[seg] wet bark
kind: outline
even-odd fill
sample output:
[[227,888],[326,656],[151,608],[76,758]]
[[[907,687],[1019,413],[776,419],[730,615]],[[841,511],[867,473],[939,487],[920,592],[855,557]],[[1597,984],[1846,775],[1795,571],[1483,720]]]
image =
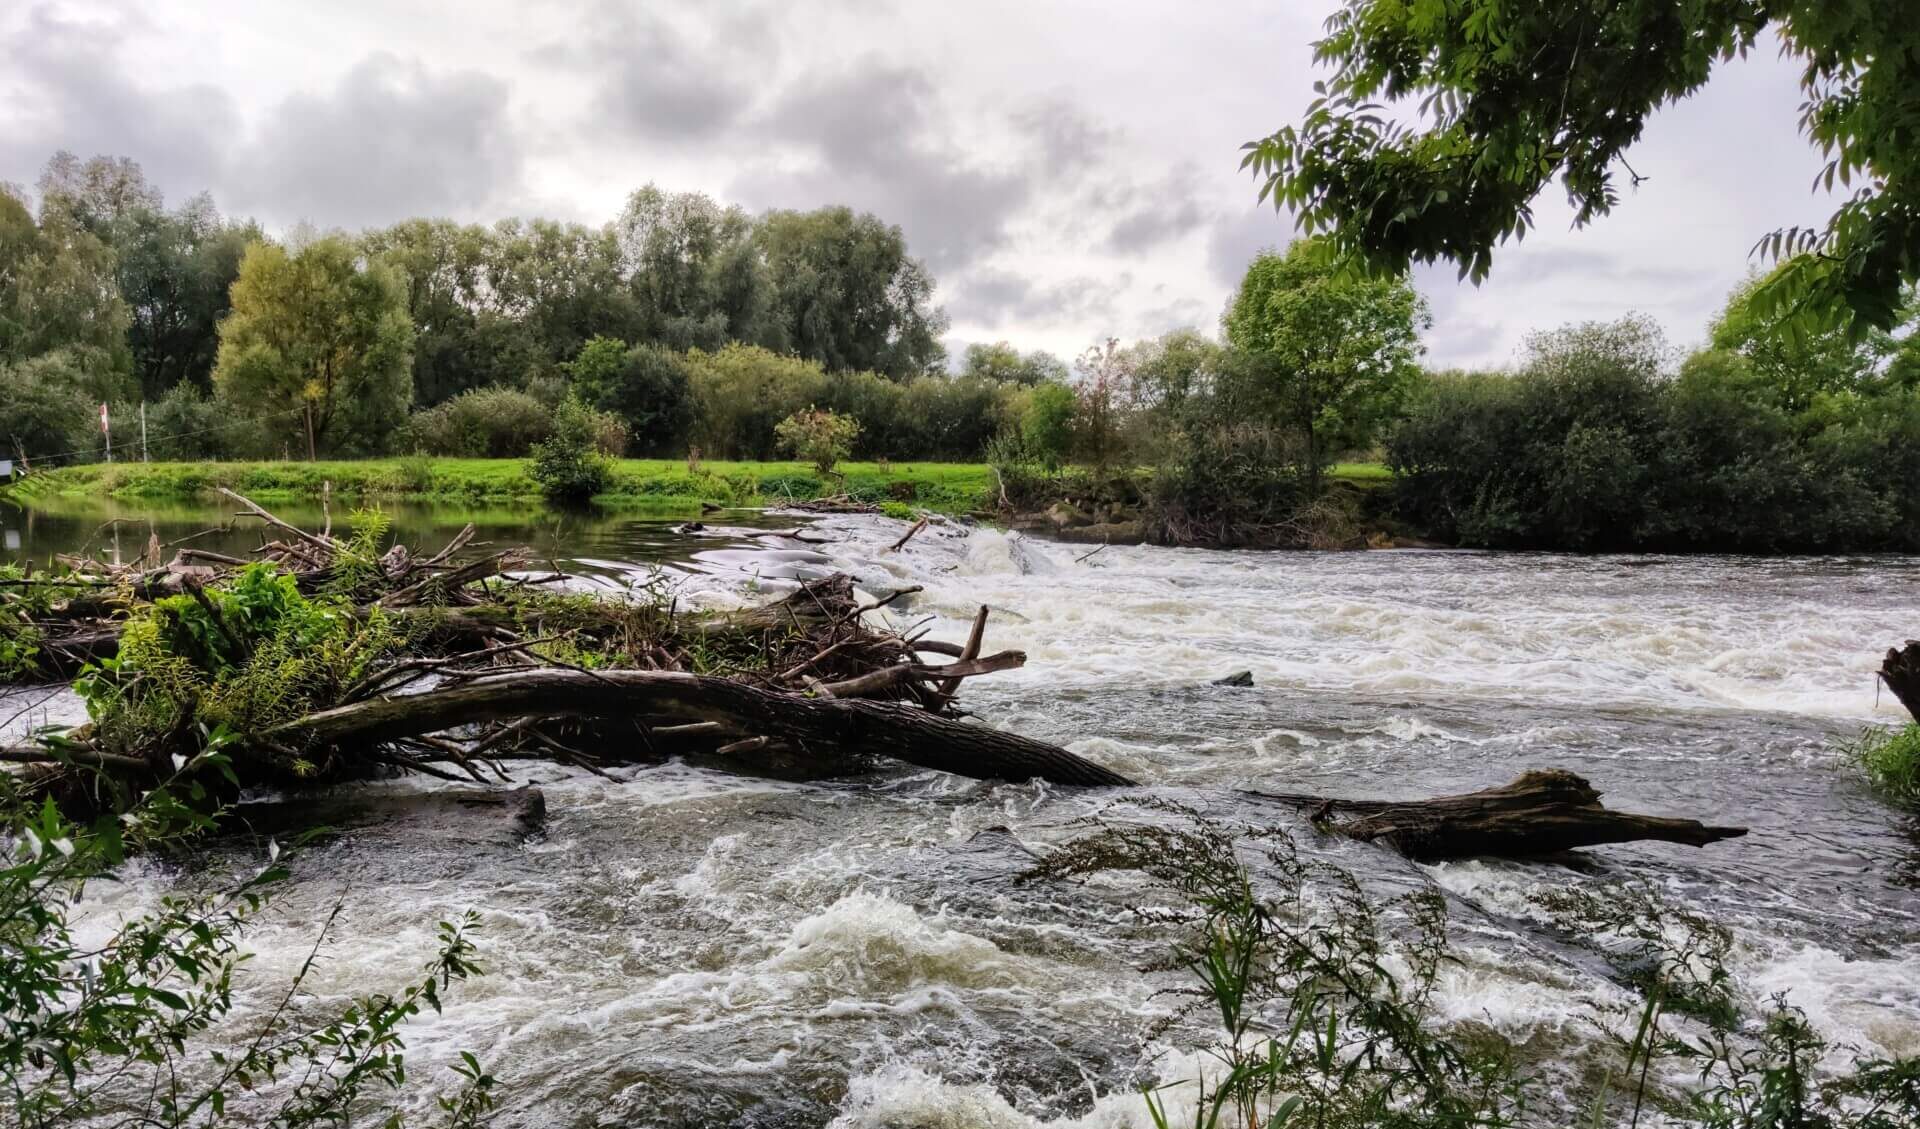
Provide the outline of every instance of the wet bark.
[[[1124,786],[1133,783],[1121,775],[1049,743],[936,714],[914,705],[853,698],[812,697],[767,690],[729,679],[665,671],[589,671],[545,669],[499,675],[411,695],[360,702],[316,713],[265,734],[273,744],[288,747],[373,745],[429,734],[468,724],[525,717],[578,717],[617,720],[656,716],[718,723],[728,730],[774,739],[803,752],[812,745],[825,754],[887,757],[925,768],[974,778],[1019,781],[1038,779],[1074,786]],[[636,730],[627,758],[644,754],[645,730]],[[599,762],[622,758],[621,749],[596,749]]]
[[1910,640],[1901,648],[1889,649],[1884,658],[1878,676],[1907,710],[1916,722],[1920,722],[1920,640]]
[[1530,770],[1508,784],[1471,793],[1408,801],[1348,800],[1292,794],[1254,793],[1265,798],[1314,808],[1313,821],[1323,828],[1361,841],[1382,842],[1419,861],[1480,856],[1523,857],[1554,854],[1582,847],[1642,840],[1673,842],[1697,847],[1746,834],[1746,828],[1708,825],[1694,820],[1621,812],[1601,806],[1599,793],[1586,779],[1565,770]]

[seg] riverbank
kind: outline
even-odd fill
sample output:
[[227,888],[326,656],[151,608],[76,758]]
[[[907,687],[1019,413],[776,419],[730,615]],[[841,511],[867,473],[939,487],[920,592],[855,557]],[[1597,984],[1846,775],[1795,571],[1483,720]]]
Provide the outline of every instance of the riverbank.
[[[6,492],[21,499],[74,496],[165,501],[200,498],[224,486],[263,502],[318,498],[329,487],[334,497],[462,502],[540,500],[541,490],[526,459],[415,458],[356,461],[90,464],[46,471],[23,478]],[[692,468],[682,460],[616,459],[611,488],[593,500],[609,507],[697,511],[702,503],[731,506],[771,505],[841,493],[876,502],[893,502],[948,513],[968,512],[983,505],[994,475],[985,464],[924,463],[842,463],[843,481],[829,482],[806,463],[705,461]]]

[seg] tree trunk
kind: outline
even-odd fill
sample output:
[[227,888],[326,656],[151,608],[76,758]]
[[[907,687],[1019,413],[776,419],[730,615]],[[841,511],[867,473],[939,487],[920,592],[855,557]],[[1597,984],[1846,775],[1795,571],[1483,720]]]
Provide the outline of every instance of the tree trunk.
[[[376,699],[325,710],[268,732],[270,743],[296,747],[364,745],[423,735],[475,722],[512,718],[565,716],[625,720],[652,714],[719,722],[739,732],[772,738],[804,749],[812,743],[838,754],[888,757],[926,768],[979,779],[1044,780],[1067,786],[1124,786],[1133,783],[1125,777],[1051,744],[896,703],[844,698],[814,698],[762,689],[727,679],[674,672],[541,669],[487,677],[418,694]],[[618,759],[618,750],[605,750],[602,759]]]
[[1253,794],[1292,804],[1315,807],[1314,822],[1328,830],[1363,841],[1383,841],[1417,861],[1479,856],[1520,857],[1554,854],[1581,847],[1639,840],[1653,840],[1700,846],[1747,833],[1744,828],[1705,825],[1693,820],[1633,814],[1609,810],[1600,804],[1600,794],[1586,779],[1565,770],[1529,770],[1507,785],[1466,794],[1411,801],[1344,800],[1291,794]]
[[1878,675],[1888,688],[1907,710],[1916,722],[1920,722],[1920,640],[1908,640],[1903,648],[1888,649]]

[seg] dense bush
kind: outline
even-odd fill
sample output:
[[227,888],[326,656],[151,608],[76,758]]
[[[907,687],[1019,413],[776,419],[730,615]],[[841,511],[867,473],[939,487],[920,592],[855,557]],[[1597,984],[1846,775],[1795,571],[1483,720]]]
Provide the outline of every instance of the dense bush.
[[569,368],[576,392],[590,405],[617,416],[627,427],[636,454],[671,454],[683,449],[693,418],[694,404],[686,357],[663,347],[645,344],[629,348],[617,340],[600,337],[589,342]]
[[610,479],[612,470],[609,460],[599,446],[604,419],[574,397],[563,402],[555,414],[550,438],[533,446],[534,467],[532,473],[546,495],[552,500],[578,502],[604,491]]
[[432,455],[471,457],[525,457],[533,445],[548,437],[552,429],[553,410],[526,391],[496,387],[466,391],[435,407],[413,413],[399,447]]
[[1920,458],[1910,448],[1920,437],[1920,397],[1907,388],[1817,393],[1806,409],[1792,412],[1742,354],[1714,351],[1695,355],[1673,379],[1662,375],[1656,342],[1638,322],[1572,328],[1534,340],[1527,362],[1514,374],[1450,374],[1431,378],[1387,448],[1404,514],[1433,536],[1484,547],[1764,552],[1919,548]]
[[821,477],[831,476],[837,464],[847,457],[861,428],[857,420],[826,410],[810,408],[789,416],[776,426],[776,435],[780,450],[812,463]]
[[99,449],[102,443],[90,397],[76,386],[78,382],[71,359],[61,353],[50,354],[0,366],[0,440],[7,457],[32,459],[80,450],[90,452]]
[[[226,407],[190,383],[175,386],[146,408],[148,439],[146,454],[153,460],[176,461],[231,459],[240,449],[241,433],[245,425],[236,421]],[[132,420],[131,411],[117,417],[122,420]],[[129,435],[137,442],[137,433]]]

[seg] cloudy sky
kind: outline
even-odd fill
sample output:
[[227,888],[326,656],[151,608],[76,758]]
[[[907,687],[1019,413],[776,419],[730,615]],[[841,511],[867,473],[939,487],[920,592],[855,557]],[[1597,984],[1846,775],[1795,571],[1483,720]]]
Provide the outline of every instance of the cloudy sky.
[[[459,5],[398,0],[161,0],[58,3],[12,0],[0,12],[0,179],[30,186],[53,150],[133,156],[172,200],[208,188],[222,208],[282,229],[298,222],[351,229],[426,213],[483,222],[518,213],[603,223],[639,184],[700,191],[754,209],[848,203],[898,223],[938,279],[956,343],[1001,339],[1070,356],[1107,334],[1128,339],[1186,325],[1213,330],[1232,283],[1253,252],[1289,239],[1288,221],[1254,205],[1255,187],[1238,169],[1239,145],[1294,119],[1311,96],[1311,43],[1334,0],[981,0],[949,5],[916,0],[464,0]],[[1562,196],[1551,189],[1536,207],[1538,231],[1496,256],[1493,280],[1475,289],[1444,268],[1418,274],[1435,314],[1429,357],[1439,365],[1506,364],[1528,330],[1638,310],[1657,316],[1677,344],[1696,341],[1765,230],[1824,219],[1830,208],[1807,189],[1820,162],[1796,132],[1796,72],[1769,48],[1723,69],[1700,97],[1659,115],[1630,159],[1647,180],[1599,225],[1571,232]]]

